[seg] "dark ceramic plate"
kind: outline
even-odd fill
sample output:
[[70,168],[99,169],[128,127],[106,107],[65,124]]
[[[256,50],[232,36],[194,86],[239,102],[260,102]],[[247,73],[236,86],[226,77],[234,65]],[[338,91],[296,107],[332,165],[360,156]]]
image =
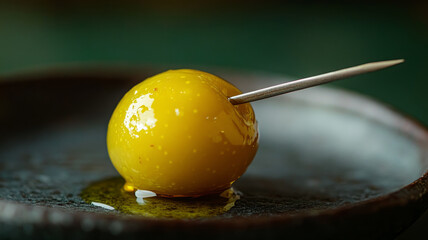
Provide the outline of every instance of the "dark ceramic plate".
[[[107,68],[97,70],[69,69],[3,78],[0,83],[0,238],[18,239],[27,236],[34,238],[103,238],[164,239],[168,237],[184,239],[257,239],[291,237],[344,238],[385,238],[395,236],[409,225],[424,211],[428,204],[427,185],[427,158],[428,135],[426,130],[412,121],[369,99],[342,91],[319,87],[254,103],[261,134],[260,149],[255,160],[246,173],[234,186],[244,195],[229,212],[217,217],[197,219],[157,219],[119,213],[89,205],[80,198],[80,192],[91,183],[117,175],[109,161],[105,144],[106,127],[111,113],[123,94],[134,84],[155,73],[149,70],[133,71],[117,71]],[[285,80],[276,76],[216,72],[244,90],[254,89]]]

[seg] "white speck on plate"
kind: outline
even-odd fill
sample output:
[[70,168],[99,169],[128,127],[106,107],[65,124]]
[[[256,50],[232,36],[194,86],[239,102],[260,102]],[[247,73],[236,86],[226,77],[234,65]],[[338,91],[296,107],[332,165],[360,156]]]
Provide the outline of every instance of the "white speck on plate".
[[108,210],[115,210],[115,208],[106,204],[101,203],[97,202],[92,202],[91,204],[98,207],[101,207]]
[[138,190],[135,192],[135,196],[138,198],[142,198],[155,197],[157,196],[156,193],[152,192],[153,191],[143,190]]

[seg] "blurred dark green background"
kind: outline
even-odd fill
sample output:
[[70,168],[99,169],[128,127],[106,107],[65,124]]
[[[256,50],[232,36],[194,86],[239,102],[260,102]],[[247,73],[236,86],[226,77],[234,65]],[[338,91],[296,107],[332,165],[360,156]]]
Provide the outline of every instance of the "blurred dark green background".
[[[346,1],[353,3],[341,4],[337,1],[271,1],[214,0],[202,1],[191,0],[173,1],[102,1],[64,0],[0,1],[0,77],[41,68],[54,68],[59,65],[104,63],[121,65],[156,65],[199,68],[220,67],[232,69],[278,73],[297,78],[313,75],[372,61],[406,58],[406,63],[390,69],[334,83],[329,85],[348,89],[368,95],[390,105],[428,125],[428,80],[426,76],[428,68],[428,3],[407,1],[400,4],[395,1]],[[408,231],[400,240],[425,232],[428,217],[426,213],[423,221],[416,222],[414,231]]]
[[363,93],[395,107],[427,124],[428,81],[425,75],[428,67],[428,4],[414,3],[399,4],[388,2],[375,3],[367,1],[350,4],[339,4],[335,2],[300,2],[288,1],[280,3],[273,1],[220,1],[118,1],[111,3],[104,1],[56,1],[0,2],[0,75],[10,75],[18,72],[67,64],[101,63],[166,65],[178,67],[218,67],[285,74],[296,78],[308,76],[372,61],[405,58],[406,63],[391,69],[342,81],[333,85]]

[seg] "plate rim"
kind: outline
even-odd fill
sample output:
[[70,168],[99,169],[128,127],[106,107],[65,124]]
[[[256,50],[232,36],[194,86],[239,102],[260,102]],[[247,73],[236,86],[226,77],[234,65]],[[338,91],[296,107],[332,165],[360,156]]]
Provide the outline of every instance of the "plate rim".
[[[33,211],[42,212],[40,218],[45,218],[52,214],[61,214],[70,216],[73,220],[70,224],[81,224],[86,217],[95,220],[102,220],[111,223],[119,221],[125,224],[123,228],[135,229],[134,223],[149,229],[159,227],[178,228],[208,227],[212,229],[246,229],[254,227],[269,227],[276,224],[283,224],[293,222],[297,224],[321,216],[330,217],[356,215],[360,213],[372,213],[391,208],[405,206],[411,204],[417,204],[424,206],[424,210],[428,209],[428,169],[421,176],[411,183],[393,192],[366,200],[329,209],[323,209],[312,213],[304,212],[292,215],[280,214],[269,216],[235,216],[228,219],[215,217],[201,220],[185,219],[157,219],[138,216],[99,213],[37,205],[33,205],[0,199],[0,222],[17,222],[41,223],[35,219],[19,218],[22,211]],[[104,76],[111,76],[108,78],[136,78],[145,71],[156,72],[161,68],[145,67],[140,68],[128,67],[108,68],[110,73],[103,67],[89,68],[82,72],[75,72],[75,68],[68,69],[68,67],[63,68],[24,73],[4,77],[0,77],[0,87],[11,84],[24,84],[28,81],[34,81],[38,79],[53,79],[58,76],[71,78],[84,75],[91,77],[100,78]],[[407,132],[420,144],[419,149],[424,151],[424,155],[428,155],[428,145],[421,144],[428,139],[428,128],[420,122],[390,106],[367,96],[347,90],[336,88],[323,88],[341,94],[361,104],[371,104],[388,111],[419,132],[423,138],[416,136],[414,132]],[[285,76],[272,74],[265,75],[248,71],[242,71],[236,74],[258,78],[279,78],[287,80]],[[16,212],[5,214],[6,209],[16,208]],[[52,225],[64,225],[66,222],[48,223]],[[226,76],[233,71],[226,70]],[[401,131],[410,131],[402,127]],[[359,111],[355,109],[351,111]],[[101,74],[100,69],[103,69]]]

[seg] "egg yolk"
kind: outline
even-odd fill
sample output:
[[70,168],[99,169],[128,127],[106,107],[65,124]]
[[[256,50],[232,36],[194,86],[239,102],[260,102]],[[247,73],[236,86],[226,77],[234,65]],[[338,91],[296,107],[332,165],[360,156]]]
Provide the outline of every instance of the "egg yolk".
[[161,196],[172,197],[194,197],[221,192],[230,187],[245,171],[255,156],[258,146],[258,128],[253,109],[250,104],[232,105],[227,98],[242,93],[236,87],[221,78],[205,72],[194,70],[182,69],[180,70],[170,70],[147,79],[133,87],[122,99],[114,111],[108,126],[107,141],[108,152],[112,162],[117,170],[126,181],[124,188],[129,191],[137,189],[153,191]]

